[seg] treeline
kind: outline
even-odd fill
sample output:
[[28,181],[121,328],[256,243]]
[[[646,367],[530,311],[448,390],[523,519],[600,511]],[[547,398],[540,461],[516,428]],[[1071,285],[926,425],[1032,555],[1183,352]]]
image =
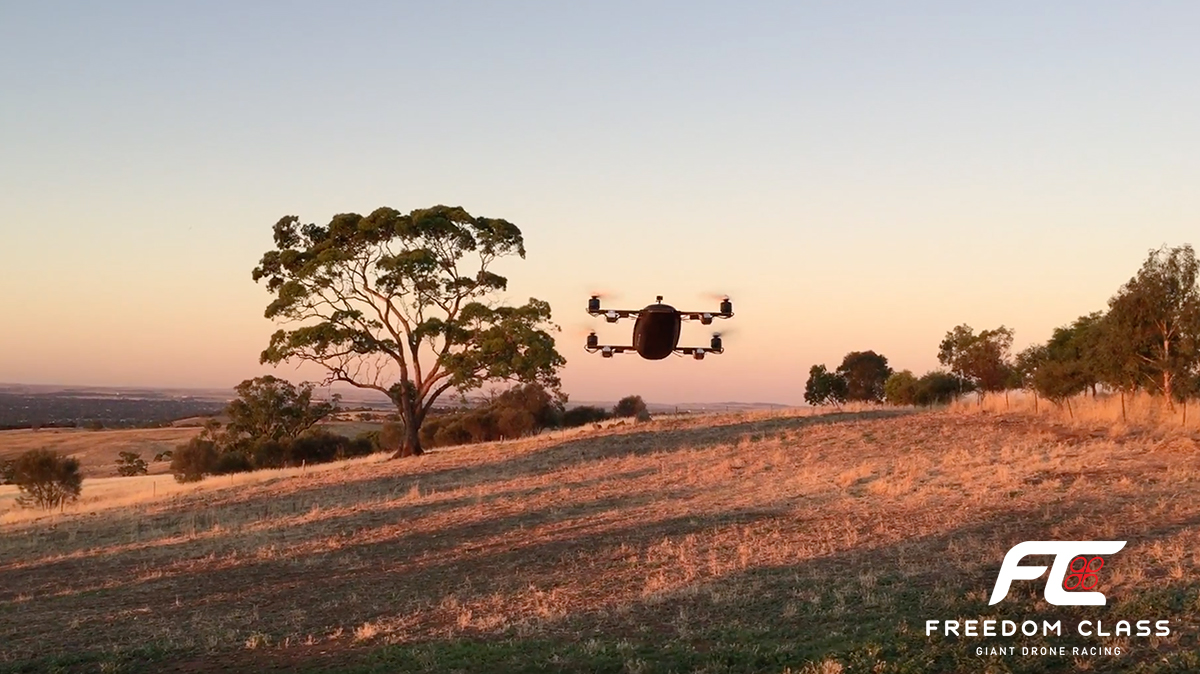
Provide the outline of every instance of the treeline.
[[855,351],[847,354],[836,370],[830,371],[822,364],[812,366],[806,385],[804,400],[813,406],[830,405],[837,407],[846,402],[888,403],[896,405],[930,405],[947,403],[966,392],[974,389],[973,383],[966,378],[940,371],[932,371],[918,378],[909,370],[895,372],[889,365],[886,357],[873,351]]
[[1170,409],[1181,403],[1186,423],[1186,403],[1200,395],[1200,266],[1190,245],[1153,249],[1139,271],[1110,298],[1107,311],[1090,313],[1056,329],[1046,343],[1034,345],[1019,353],[1010,364],[1015,373],[1012,381],[1063,407],[1073,416],[1069,400],[1077,394],[1102,389],[1119,394],[1124,418],[1126,397],[1140,390],[1161,398]]
[[823,364],[812,366],[804,397],[812,405],[835,404],[853,400],[908,405],[926,405],[948,402],[968,392],[978,392],[980,405],[986,395],[1025,389],[1034,395],[1035,408],[1039,399],[1047,399],[1073,416],[1071,398],[1081,394],[1111,393],[1120,396],[1123,419],[1126,414],[1125,398],[1139,391],[1158,397],[1171,409],[1182,404],[1185,423],[1188,402],[1200,396],[1200,266],[1191,245],[1153,249],[1137,273],[1109,299],[1107,310],[1090,313],[1054,330],[1049,339],[1012,355],[1013,330],[1004,326],[976,333],[969,325],[959,325],[947,332],[939,346],[938,361],[946,369],[930,372],[919,378],[909,371],[892,372],[886,358],[871,351],[849,353],[836,371],[828,371]]

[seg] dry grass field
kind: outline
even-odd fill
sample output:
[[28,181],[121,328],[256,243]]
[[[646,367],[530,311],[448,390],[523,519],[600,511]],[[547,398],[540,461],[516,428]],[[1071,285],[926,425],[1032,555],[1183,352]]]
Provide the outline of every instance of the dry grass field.
[[30,449],[48,449],[79,459],[84,477],[105,477],[117,475],[115,463],[123,450],[142,454],[141,458],[147,462],[149,471],[158,474],[169,472],[169,461],[152,462],[153,457],[162,451],[172,450],[178,445],[186,442],[199,433],[201,429],[197,427],[166,427],[145,429],[90,430],[70,428],[50,428],[34,430],[25,429],[0,431],[0,460],[11,459]]
[[[435,452],[418,459],[389,461],[374,457],[310,469],[208,480],[193,488],[122,502],[119,489],[78,512],[0,523],[0,671],[655,672],[1200,672],[1196,633],[1200,607],[1200,450],[1190,433],[1056,422],[1026,415],[971,412],[907,413],[867,411],[829,415],[747,414],[675,419]],[[1105,607],[1053,607],[1041,600],[1039,583],[1017,582],[1005,603],[986,604],[1004,553],[1019,541],[1036,540],[1129,540],[1104,571]],[[1063,620],[1064,638],[960,639],[924,636],[924,620],[977,617]],[[1117,619],[1171,619],[1171,636],[1096,640],[1069,635],[1080,617]],[[1121,656],[977,656],[976,645],[1121,645]],[[85,481],[85,495],[104,480]]]
[[[186,426],[140,429],[89,430],[72,428],[56,428],[8,430],[0,431],[0,460],[11,459],[30,449],[48,449],[79,459],[83,476],[92,478],[117,476],[116,462],[123,451],[138,453],[147,463],[149,473],[153,475],[169,474],[169,461],[152,462],[155,455],[176,448],[201,432],[201,424],[197,422]],[[352,437],[362,432],[381,429],[382,423],[347,421],[336,421],[322,424],[327,430]]]

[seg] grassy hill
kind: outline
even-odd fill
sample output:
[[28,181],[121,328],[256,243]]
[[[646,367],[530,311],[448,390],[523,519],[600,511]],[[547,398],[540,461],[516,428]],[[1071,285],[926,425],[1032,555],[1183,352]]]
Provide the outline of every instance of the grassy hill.
[[[420,459],[389,461],[375,457],[316,467],[209,480],[132,502],[117,489],[77,513],[0,524],[0,671],[323,671],[886,672],[1197,671],[1196,627],[1200,612],[1200,454],[1192,437],[1060,426],[1018,415],[872,412],[814,416],[796,411],[674,419],[434,452]],[[1039,583],[1021,581],[1002,605],[986,604],[1002,557],[1018,541],[1037,540],[1129,540],[1104,571],[1107,607],[1053,607],[1041,600]],[[1169,637],[957,639],[925,635],[924,620],[985,617],[1062,620],[1065,635],[1081,616],[1106,620],[1168,618],[1174,627]],[[976,646],[1122,645],[1121,656],[980,656]],[[106,480],[85,481],[85,495]]]

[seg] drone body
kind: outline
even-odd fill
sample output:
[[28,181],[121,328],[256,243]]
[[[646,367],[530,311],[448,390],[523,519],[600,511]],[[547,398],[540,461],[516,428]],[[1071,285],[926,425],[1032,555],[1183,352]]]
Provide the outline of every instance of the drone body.
[[728,298],[721,300],[719,312],[682,312],[669,305],[663,304],[661,295],[656,302],[640,310],[601,310],[599,296],[591,296],[588,305],[588,313],[594,316],[604,316],[607,322],[614,323],[621,318],[636,317],[633,332],[632,346],[601,346],[594,331],[588,335],[585,349],[591,352],[599,351],[606,359],[617,353],[634,351],[644,358],[650,360],[661,360],[674,353],[693,356],[697,360],[703,359],[706,353],[723,353],[720,333],[714,333],[709,347],[678,347],[682,320],[698,320],[705,325],[711,324],[714,318],[732,318],[732,305]]

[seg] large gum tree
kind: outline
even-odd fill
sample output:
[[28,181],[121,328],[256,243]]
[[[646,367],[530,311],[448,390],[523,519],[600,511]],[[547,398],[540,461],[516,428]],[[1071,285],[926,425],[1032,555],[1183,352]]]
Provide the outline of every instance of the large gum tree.
[[557,370],[566,362],[556,350],[549,304],[531,297],[523,306],[501,306],[495,296],[507,287],[507,280],[490,269],[498,258],[526,255],[521,231],[507,220],[475,217],[458,207],[437,206],[405,214],[384,206],[365,216],[351,213],[335,215],[327,225],[301,224],[297,216],[285,216],[274,225],[275,248],[264,253],[252,276],[275,295],[264,316],[288,327],[275,331],[260,358],[263,363],[303,361],[320,365],[327,373],[325,384],[340,382],[386,394],[395,405],[404,424],[404,441],[396,456],[421,455],[419,428],[439,397],[452,388],[465,392],[498,381],[535,382],[554,389],[559,385]]

